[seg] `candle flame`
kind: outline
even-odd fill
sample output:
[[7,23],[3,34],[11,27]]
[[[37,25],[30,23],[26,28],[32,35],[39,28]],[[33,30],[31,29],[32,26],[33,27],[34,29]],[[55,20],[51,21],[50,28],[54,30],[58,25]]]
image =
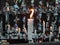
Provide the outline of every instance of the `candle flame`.
[[45,24],[45,21],[43,21],[43,24]]
[[52,26],[50,26],[50,29],[52,29]]
[[9,11],[9,7],[7,7],[7,11]]
[[34,13],[34,9],[30,9],[30,11],[32,11],[30,15],[30,17],[31,19]]

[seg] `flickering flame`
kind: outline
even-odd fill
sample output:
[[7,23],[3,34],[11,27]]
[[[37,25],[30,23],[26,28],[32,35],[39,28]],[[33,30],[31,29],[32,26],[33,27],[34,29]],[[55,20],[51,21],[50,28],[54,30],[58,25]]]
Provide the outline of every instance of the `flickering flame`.
[[52,26],[50,26],[50,29],[52,29]]
[[34,9],[30,9],[30,11],[32,11],[30,15],[30,18],[32,18],[34,13]]
[[9,7],[7,7],[7,11],[9,11]]
[[45,24],[45,21],[43,21],[43,24]]

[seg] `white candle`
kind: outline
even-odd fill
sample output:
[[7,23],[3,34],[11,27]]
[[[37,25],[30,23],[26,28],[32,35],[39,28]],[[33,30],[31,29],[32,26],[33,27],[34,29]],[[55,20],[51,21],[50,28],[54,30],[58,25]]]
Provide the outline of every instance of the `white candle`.
[[59,34],[60,32],[60,25],[59,27]]
[[45,21],[43,21],[43,34],[45,34]]
[[32,34],[33,30],[33,24],[34,18],[33,20],[34,9],[30,9],[31,13],[30,15],[30,19],[28,19],[28,40],[31,40],[31,42],[28,43],[32,43],[33,40],[32,39],[33,32]]
[[32,40],[32,36],[33,28],[33,23],[34,19],[28,19],[28,40]]

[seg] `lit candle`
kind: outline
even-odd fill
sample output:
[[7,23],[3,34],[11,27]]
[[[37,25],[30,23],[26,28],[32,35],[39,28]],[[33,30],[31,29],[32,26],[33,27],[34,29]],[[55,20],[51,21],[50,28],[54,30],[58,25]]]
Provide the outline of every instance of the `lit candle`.
[[9,7],[7,7],[7,11],[9,11]]
[[59,27],[59,35],[60,33],[60,25]]
[[[32,38],[33,32],[32,34],[33,30],[33,23],[34,19],[32,19],[33,13],[34,13],[34,9],[31,9],[32,13],[30,15],[30,19],[28,19],[28,40],[31,40],[32,42]],[[30,42],[29,41],[29,43],[30,43]]]
[[45,34],[45,21],[43,21],[43,34]]

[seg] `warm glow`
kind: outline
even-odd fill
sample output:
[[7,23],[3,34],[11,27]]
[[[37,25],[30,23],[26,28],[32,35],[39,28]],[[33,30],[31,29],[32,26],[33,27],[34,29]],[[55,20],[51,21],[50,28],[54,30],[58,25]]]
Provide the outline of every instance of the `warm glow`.
[[45,24],[45,21],[43,21],[43,24]]
[[52,26],[50,26],[50,29],[52,29]]
[[30,11],[32,11],[30,15],[30,18],[32,18],[34,13],[34,9],[30,9]]
[[7,11],[9,11],[9,7],[7,7]]

